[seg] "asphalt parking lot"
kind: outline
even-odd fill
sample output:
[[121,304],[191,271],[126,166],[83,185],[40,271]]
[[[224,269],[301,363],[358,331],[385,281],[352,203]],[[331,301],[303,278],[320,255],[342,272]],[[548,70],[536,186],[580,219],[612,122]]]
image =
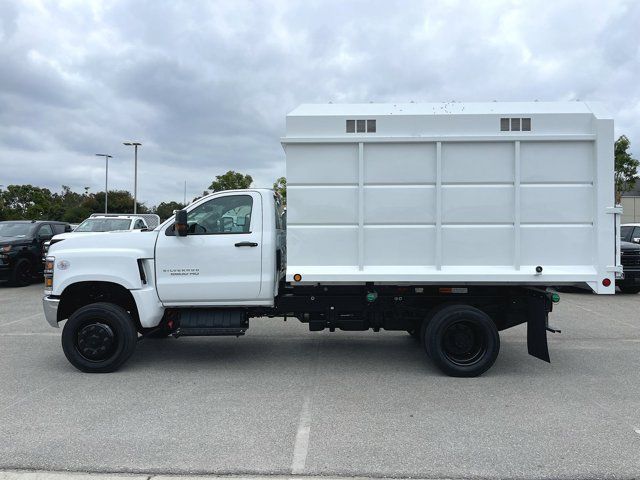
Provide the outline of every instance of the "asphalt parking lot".
[[633,478],[640,474],[640,295],[607,297],[584,294],[563,294],[551,321],[564,332],[550,337],[551,365],[526,355],[526,330],[522,326],[502,333],[502,348],[497,363],[486,375],[475,379],[452,379],[439,374],[408,334],[385,332],[307,332],[305,324],[277,319],[254,320],[246,338],[188,338],[142,341],[132,359],[117,373],[101,375],[81,374],[66,361],[60,346],[60,331],[47,326],[41,311],[41,284],[19,289],[0,286],[0,468],[111,472],[315,475],[392,477]]

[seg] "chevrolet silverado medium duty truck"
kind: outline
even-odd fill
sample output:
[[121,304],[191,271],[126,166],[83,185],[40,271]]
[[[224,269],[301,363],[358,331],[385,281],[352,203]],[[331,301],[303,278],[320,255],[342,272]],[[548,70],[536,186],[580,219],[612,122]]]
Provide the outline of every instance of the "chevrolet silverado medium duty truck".
[[52,327],[65,320],[61,344],[69,362],[84,372],[110,372],[129,359],[139,338],[175,336],[243,336],[251,324],[263,317],[295,317],[313,330],[403,330],[420,340],[428,356],[446,375],[477,376],[489,369],[498,356],[501,330],[527,323],[528,353],[549,362],[547,342],[548,316],[557,297],[547,286],[585,283],[597,294],[614,294],[616,276],[620,276],[619,208],[614,205],[613,174],[613,121],[597,103],[533,103],[302,105],[287,116],[286,135],[281,141],[286,154],[288,201],[286,214],[275,192],[261,189],[216,192],[198,200],[152,231],[108,233],[73,237],[52,246],[46,261],[44,311]]

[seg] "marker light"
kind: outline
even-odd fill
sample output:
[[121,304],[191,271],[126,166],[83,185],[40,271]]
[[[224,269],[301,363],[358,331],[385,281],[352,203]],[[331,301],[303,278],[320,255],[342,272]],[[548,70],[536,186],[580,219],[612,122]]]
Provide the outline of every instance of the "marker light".
[[609,287],[611,284],[611,280],[608,278],[606,278],[602,280],[602,285],[605,287]]
[[300,274],[295,274],[293,277],[294,281],[299,282],[301,281],[302,277]]

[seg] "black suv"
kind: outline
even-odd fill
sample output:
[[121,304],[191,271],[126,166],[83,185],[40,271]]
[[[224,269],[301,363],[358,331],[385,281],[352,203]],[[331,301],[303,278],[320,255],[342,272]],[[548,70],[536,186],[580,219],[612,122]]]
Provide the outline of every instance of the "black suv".
[[0,280],[8,280],[14,286],[25,286],[35,279],[41,278],[43,273],[42,254],[43,243],[57,234],[72,230],[68,223],[48,221],[1,221],[0,226]]
[[630,225],[623,225],[621,228],[621,263],[623,267],[624,279],[620,279],[616,280],[616,285],[620,288],[623,293],[631,293],[635,294],[640,292],[640,245],[636,242],[640,242],[640,226],[632,224]]

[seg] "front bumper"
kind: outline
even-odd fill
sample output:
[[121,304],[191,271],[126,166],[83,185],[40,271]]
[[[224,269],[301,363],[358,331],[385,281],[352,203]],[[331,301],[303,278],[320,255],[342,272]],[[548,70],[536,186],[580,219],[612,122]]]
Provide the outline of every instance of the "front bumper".
[[11,254],[4,253],[0,253],[0,280],[8,280],[10,276],[11,271],[13,264],[13,259]]
[[616,286],[636,286],[640,287],[640,269],[632,269],[627,268],[623,269],[624,277],[623,279],[616,279]]
[[45,317],[47,321],[52,327],[59,328],[58,321],[58,308],[60,300],[59,298],[47,295],[43,297],[43,306]]

